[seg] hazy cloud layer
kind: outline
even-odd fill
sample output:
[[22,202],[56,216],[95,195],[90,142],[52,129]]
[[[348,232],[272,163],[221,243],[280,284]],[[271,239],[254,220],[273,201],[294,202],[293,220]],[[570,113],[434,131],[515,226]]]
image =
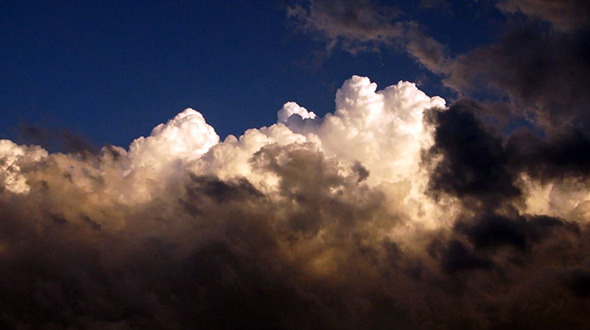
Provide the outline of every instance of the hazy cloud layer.
[[18,145],[6,140],[0,141],[0,324],[2,328],[79,328],[102,329],[158,328],[193,328],[378,329],[385,328],[499,328],[588,327],[590,272],[588,225],[590,218],[590,199],[585,158],[576,158],[574,151],[585,146],[586,136],[574,134],[551,140],[530,137],[527,149],[514,144],[520,137],[503,138],[476,116],[476,102],[464,100],[446,108],[442,98],[428,96],[406,81],[380,90],[368,78],[355,76],[345,82],[336,94],[336,110],[321,118],[291,101],[278,112],[278,124],[248,130],[241,137],[228,136],[223,142],[199,112],[188,109],[153,130],[150,136],[137,138],[128,149],[110,146],[95,154],[50,154],[39,147]]

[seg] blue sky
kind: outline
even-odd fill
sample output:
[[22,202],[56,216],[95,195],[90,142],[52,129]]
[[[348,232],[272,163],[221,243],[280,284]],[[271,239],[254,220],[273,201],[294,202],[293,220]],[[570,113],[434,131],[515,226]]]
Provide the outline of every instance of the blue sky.
[[[3,115],[0,124],[0,137],[22,141],[22,128],[30,126],[72,131],[83,136],[95,145],[112,144],[125,146],[139,135],[147,135],[153,126],[168,119],[185,108],[192,107],[201,112],[223,138],[228,134],[240,135],[245,129],[274,123],[278,109],[287,101],[295,101],[320,115],[333,110],[334,93],[344,80],[355,74],[368,76],[382,87],[404,80],[417,81],[427,93],[453,98],[454,93],[441,85],[439,76],[429,72],[398,47],[382,46],[377,50],[352,53],[338,47],[326,53],[327,41],[318,34],[304,29],[295,19],[287,17],[287,8],[296,2],[268,1],[82,1],[74,3],[50,1],[4,1],[0,8],[0,110]],[[502,19],[496,9],[484,5],[466,4],[422,9],[415,1],[396,2],[397,19],[419,21],[427,32],[447,46],[450,53],[460,53],[492,38],[499,32],[494,21]]]

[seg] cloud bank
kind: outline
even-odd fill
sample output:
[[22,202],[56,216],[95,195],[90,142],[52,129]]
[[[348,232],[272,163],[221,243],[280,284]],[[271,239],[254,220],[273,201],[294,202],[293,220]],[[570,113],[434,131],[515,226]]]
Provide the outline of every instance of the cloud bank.
[[377,329],[386,328],[537,328],[558,326],[584,329],[589,326],[590,271],[588,225],[590,218],[590,195],[586,157],[574,154],[587,146],[585,134],[560,135],[558,140],[547,140],[525,131],[504,138],[477,116],[474,102],[462,101],[447,106],[442,98],[428,96],[412,83],[404,82],[379,90],[368,78],[353,76],[336,92],[336,111],[321,117],[291,101],[279,110],[277,124],[248,130],[239,137],[229,136],[222,141],[200,113],[189,108],[125,148],[107,145],[98,153],[51,154],[39,147],[18,145],[6,140],[0,141],[0,322],[1,328],[77,328],[100,329],[156,328],[176,329],[193,328]]

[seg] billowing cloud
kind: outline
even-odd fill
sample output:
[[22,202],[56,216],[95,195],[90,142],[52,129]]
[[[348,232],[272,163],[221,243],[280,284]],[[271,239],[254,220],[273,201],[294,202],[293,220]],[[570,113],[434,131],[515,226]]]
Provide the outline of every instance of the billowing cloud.
[[[508,141],[475,115],[474,102],[461,101],[446,107],[443,98],[429,96],[407,81],[380,89],[366,77],[353,76],[336,92],[336,111],[321,117],[291,101],[279,111],[277,124],[248,130],[241,137],[229,136],[222,141],[198,111],[187,109],[163,125],[156,126],[149,137],[139,137],[126,149],[109,145],[96,154],[50,153],[39,147],[18,145],[4,139],[0,143],[0,325],[4,328],[169,328],[274,328],[351,329],[456,327],[460,328],[543,327],[548,319],[578,329],[589,325],[587,316],[578,307],[587,304],[590,268],[588,231],[590,194],[584,166],[569,152],[586,144],[584,136],[574,135],[562,138],[572,149],[561,152],[553,140],[530,138],[531,150],[514,147],[515,134]],[[566,187],[575,181],[575,190]],[[562,170],[570,175],[556,175]]]

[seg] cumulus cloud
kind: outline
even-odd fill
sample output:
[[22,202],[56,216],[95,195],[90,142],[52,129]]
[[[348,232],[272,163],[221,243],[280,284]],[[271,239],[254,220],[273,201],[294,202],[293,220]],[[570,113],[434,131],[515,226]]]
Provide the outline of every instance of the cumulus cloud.
[[[6,140],[0,141],[0,322],[1,328],[114,328],[272,328],[351,329],[456,327],[461,328],[495,328],[515,326],[537,328],[549,319],[577,329],[588,325],[587,316],[574,307],[586,304],[590,268],[588,231],[590,195],[583,166],[569,160],[555,161],[545,154],[563,155],[552,141],[530,139],[535,151],[520,150],[475,116],[474,102],[459,102],[446,107],[443,98],[429,96],[407,81],[380,89],[366,77],[352,76],[336,93],[336,110],[321,118],[292,101],[279,110],[277,124],[247,130],[241,137],[229,136],[222,141],[197,110],[187,109],[126,148],[107,146],[93,155],[50,153],[39,147],[18,145]],[[553,175],[562,168],[572,175]],[[575,180],[575,190],[565,188]],[[574,134],[573,141],[586,141]],[[546,303],[559,298],[559,305]]]
[[129,148],[129,154],[135,166],[142,167],[159,168],[175,161],[186,162],[199,157],[220,141],[219,137],[215,132],[213,128],[206,123],[204,117],[199,113],[192,109],[187,109],[177,115],[167,123],[156,126],[148,138],[140,137],[133,141]]
[[15,193],[27,193],[30,189],[26,182],[26,178],[21,174],[21,167],[38,161],[46,157],[47,157],[47,152],[40,147],[30,146],[19,146],[8,140],[0,140],[0,155],[2,155],[1,162],[0,162],[2,190],[6,190]]
[[[292,7],[291,17],[298,19],[306,30],[327,41],[329,49],[339,46],[348,51],[375,50],[382,46],[402,49],[429,71],[440,76],[443,84],[460,98],[448,107],[432,98],[422,98],[410,88],[412,96],[404,100],[404,83],[377,91],[361,79],[353,78],[338,91],[335,112],[313,122],[302,118],[286,124],[292,131],[313,139],[325,154],[362,165],[368,176],[361,182],[383,194],[385,210],[396,217],[396,224],[389,229],[386,254],[396,270],[387,271],[415,294],[414,284],[424,285],[423,290],[437,282],[437,288],[408,305],[411,311],[429,315],[418,325],[466,328],[504,328],[508,327],[543,328],[556,321],[574,328],[583,328],[589,325],[588,317],[574,311],[579,304],[587,304],[588,280],[587,238],[590,203],[589,159],[586,155],[589,144],[590,100],[586,91],[590,83],[588,44],[588,3],[584,1],[497,1],[496,8],[509,18],[498,39],[450,58],[448,49],[430,36],[421,24],[403,20],[403,14],[376,1],[352,3],[315,0]],[[447,300],[449,308],[435,311],[422,304],[430,299]],[[421,7],[445,6],[445,2],[422,1]],[[404,109],[390,100],[403,100],[400,104],[423,104]],[[553,311],[547,301],[559,301],[565,303]],[[409,283],[399,275],[400,271],[412,279]],[[382,292],[387,291],[388,283],[382,283]],[[398,318],[398,324],[408,325]]]
[[294,102],[289,102],[284,104],[284,105],[277,115],[278,117],[278,121],[282,123],[286,123],[289,118],[294,115],[298,115],[302,119],[312,119],[316,118],[316,114],[308,111],[308,110]]

